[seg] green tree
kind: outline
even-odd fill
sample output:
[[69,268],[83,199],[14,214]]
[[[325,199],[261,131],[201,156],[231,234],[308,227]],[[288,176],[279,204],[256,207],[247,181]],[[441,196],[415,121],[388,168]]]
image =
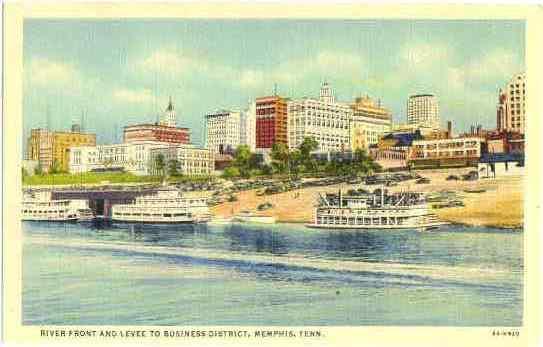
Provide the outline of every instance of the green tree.
[[163,176],[165,173],[166,164],[164,156],[162,153],[159,153],[155,156],[154,161],[154,166],[156,174],[161,175]]
[[43,169],[41,165],[42,164],[38,164],[35,168],[34,170],[34,174],[37,175],[43,175],[44,171],[43,173]]
[[311,157],[311,152],[317,150],[319,146],[318,142],[312,137],[305,137],[299,147],[300,155],[300,161],[303,166],[303,170],[300,171],[316,172],[318,167],[318,163],[315,159]]
[[304,166],[302,163],[302,155],[300,151],[298,150],[294,150],[289,153],[288,158],[288,160],[289,174],[293,177],[298,179],[299,173],[304,171]]
[[225,168],[223,172],[223,177],[228,178],[238,177],[240,176],[240,172],[238,168],[234,166],[230,166],[230,167]]
[[52,174],[56,174],[61,173],[62,169],[59,162],[56,160],[54,160],[53,163],[50,168],[49,173]]
[[241,145],[236,148],[234,155],[234,160],[232,166],[238,168],[240,175],[247,178],[251,176],[251,171],[254,167],[254,157],[257,157],[250,151],[250,147],[246,145]]
[[22,176],[22,178],[26,178],[28,175],[28,174],[27,170],[23,167],[21,172]]
[[176,159],[170,159],[168,163],[168,175],[171,176],[179,176],[178,165],[178,160]]
[[274,143],[272,147],[271,154],[270,154],[272,161],[272,166],[275,172],[282,174],[286,173],[288,171],[288,167],[289,153],[287,145],[282,143]]

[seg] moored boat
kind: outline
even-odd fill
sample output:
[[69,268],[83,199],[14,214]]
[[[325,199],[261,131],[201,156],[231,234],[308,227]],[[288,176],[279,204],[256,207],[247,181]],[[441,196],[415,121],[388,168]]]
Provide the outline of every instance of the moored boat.
[[208,207],[206,197],[194,197],[184,196],[177,188],[163,188],[158,190],[153,194],[138,197],[131,203],[113,205],[112,210],[111,219],[115,222],[138,223],[154,223],[158,224],[167,223],[204,223],[210,220],[211,216]]
[[448,223],[439,220],[435,214],[431,213],[422,193],[410,192],[402,192],[389,194],[387,189],[376,189],[373,193],[350,195],[343,195],[341,191],[337,194],[319,195],[320,199],[314,215],[314,221],[306,226],[314,228],[345,229],[407,229],[428,230]]
[[276,222],[276,221],[275,217],[269,216],[264,216],[258,215],[250,211],[245,210],[233,216],[232,221],[234,222],[255,223],[268,224],[272,224]]
[[50,191],[31,191],[23,193],[22,211],[22,220],[27,221],[41,221],[64,222],[74,222],[83,218],[87,218],[92,211],[89,209],[87,200],[73,200],[65,199],[53,200]]

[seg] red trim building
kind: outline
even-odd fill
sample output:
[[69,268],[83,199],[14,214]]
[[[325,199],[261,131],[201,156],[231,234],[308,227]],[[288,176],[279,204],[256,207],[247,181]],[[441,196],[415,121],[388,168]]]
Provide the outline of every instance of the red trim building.
[[188,128],[170,127],[170,126],[155,124],[138,124],[124,127],[123,138],[124,143],[129,143],[145,141],[154,141],[179,144],[190,144],[190,132]]
[[274,143],[282,143],[287,144],[287,99],[277,96],[270,96],[266,97],[261,97],[256,99],[256,149],[270,149]]

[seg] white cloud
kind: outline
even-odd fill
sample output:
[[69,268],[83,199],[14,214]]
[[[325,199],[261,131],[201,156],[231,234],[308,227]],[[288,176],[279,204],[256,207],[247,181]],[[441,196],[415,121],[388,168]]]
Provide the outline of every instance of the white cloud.
[[248,69],[250,70],[245,70],[241,72],[240,76],[239,81],[240,86],[246,88],[252,88],[258,86],[262,84],[264,80],[264,75],[263,71]]
[[186,71],[191,68],[193,64],[193,60],[175,52],[168,50],[161,50],[153,53],[149,56],[143,59],[136,64],[136,68],[141,69],[145,72],[148,71],[159,71],[179,73]]
[[241,72],[239,83],[242,88],[253,88],[269,86],[273,82],[291,86],[291,84],[309,77],[313,77],[317,76],[323,79],[329,78],[340,79],[352,79],[356,80],[361,78],[363,69],[365,65],[363,59],[358,55],[344,52],[334,51],[321,51],[309,59],[295,59],[284,62],[269,70],[259,69],[248,69]]
[[33,58],[30,62],[25,70],[25,73],[29,82],[34,86],[39,87],[64,86],[74,86],[81,82],[80,74],[76,68],[71,64],[53,61],[45,58]]
[[428,67],[428,65],[441,64],[450,58],[451,52],[449,48],[445,45],[436,43],[424,42],[419,42],[417,43],[412,43],[404,45],[400,51],[400,59],[413,66]]
[[495,77],[508,79],[512,75],[518,72],[521,67],[519,56],[514,53],[514,52],[506,50],[502,48],[497,48],[478,59],[471,62],[466,66],[466,73],[472,78],[484,81],[495,78]]
[[123,88],[119,89],[113,90],[113,97],[116,101],[121,102],[148,104],[152,102],[153,96],[151,90],[147,89],[134,90]]

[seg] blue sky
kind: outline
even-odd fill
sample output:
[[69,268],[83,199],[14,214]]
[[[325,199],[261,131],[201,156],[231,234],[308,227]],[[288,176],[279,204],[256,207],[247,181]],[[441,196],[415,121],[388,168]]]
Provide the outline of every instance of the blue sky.
[[367,94],[382,101],[392,112],[396,122],[404,122],[407,96],[416,93],[435,93],[439,99],[442,123],[453,119],[455,131],[468,129],[471,124],[480,123],[486,127],[495,127],[495,108],[498,90],[516,73],[524,70],[525,35],[523,21],[310,20],[207,20],[203,19],[161,20],[30,20],[24,23],[24,130],[26,136],[31,128],[46,126],[48,112],[51,129],[66,129],[86,111],[86,129],[97,133],[98,143],[119,142],[123,125],[155,120],[158,112],[165,108],[170,95],[176,107],[179,126],[191,127],[193,143],[202,143],[203,116],[218,108],[244,108],[250,99],[271,94],[277,82],[279,95],[290,97],[317,96],[322,81],[327,80],[333,87],[338,101],[348,101],[359,95]]

